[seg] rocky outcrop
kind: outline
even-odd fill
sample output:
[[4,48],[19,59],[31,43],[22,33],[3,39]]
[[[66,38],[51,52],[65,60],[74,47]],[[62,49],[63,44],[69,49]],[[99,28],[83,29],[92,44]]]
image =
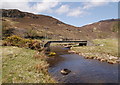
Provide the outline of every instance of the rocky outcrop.
[[6,10],[7,9],[2,9],[2,17],[6,17],[15,18],[22,18],[27,17],[38,18],[37,15],[31,14],[33,13],[22,12],[16,9],[12,9]]

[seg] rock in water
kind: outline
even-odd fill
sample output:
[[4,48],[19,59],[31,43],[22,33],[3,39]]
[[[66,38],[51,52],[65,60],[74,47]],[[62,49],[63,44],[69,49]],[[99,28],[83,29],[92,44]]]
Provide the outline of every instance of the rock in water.
[[61,74],[66,75],[70,73],[71,71],[67,69],[63,69],[59,72],[61,72]]

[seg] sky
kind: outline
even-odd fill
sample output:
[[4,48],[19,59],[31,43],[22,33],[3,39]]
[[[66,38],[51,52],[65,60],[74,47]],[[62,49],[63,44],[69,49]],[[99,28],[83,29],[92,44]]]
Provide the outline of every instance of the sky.
[[18,9],[25,12],[30,12],[35,14],[39,14],[51,16],[67,24],[73,25],[79,27],[96,22],[101,21],[99,20],[113,19],[117,19],[118,17],[118,1],[120,0],[11,0],[2,0],[0,4],[0,8],[5,9]]

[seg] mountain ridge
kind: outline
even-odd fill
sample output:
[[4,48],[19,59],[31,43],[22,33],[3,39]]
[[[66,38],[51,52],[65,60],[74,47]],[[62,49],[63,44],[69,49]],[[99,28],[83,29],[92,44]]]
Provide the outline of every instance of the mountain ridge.
[[[14,34],[19,35],[23,37],[26,37],[26,35],[30,37],[31,34],[28,32],[33,31],[34,31],[34,34],[31,35],[33,35],[45,37],[47,37],[51,39],[89,39],[106,38],[110,38],[115,37],[116,39],[117,35],[118,31],[117,32],[117,24],[120,19],[115,19],[101,20],[101,21],[90,24],[80,27],[76,27],[65,23],[59,20],[54,18],[54,17],[43,15],[37,15],[32,13],[24,12],[21,11],[16,9],[2,9],[2,19],[3,23],[10,21],[9,22],[8,24],[12,23],[11,26],[13,29],[14,27]],[[20,33],[16,32],[19,31]],[[114,28],[115,26],[116,28]]]

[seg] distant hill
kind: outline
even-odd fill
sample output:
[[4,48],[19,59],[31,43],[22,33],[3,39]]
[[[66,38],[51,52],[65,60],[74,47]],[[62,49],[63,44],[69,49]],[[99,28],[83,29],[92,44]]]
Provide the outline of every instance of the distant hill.
[[111,19],[107,20],[103,20],[92,24],[86,25],[82,27],[79,28],[84,35],[85,33],[85,37],[86,35],[87,37],[92,39],[92,38],[96,39],[97,38],[117,38],[118,36],[117,37],[118,33],[118,21],[120,21],[120,19]]
[[13,34],[18,35],[22,37],[29,38],[36,38],[43,39],[41,38],[56,39],[64,39],[62,40],[69,39],[80,39],[84,40],[88,39],[105,38],[116,38],[118,33],[117,27],[118,25],[118,21],[120,20],[116,19],[104,20],[91,24],[80,27],[76,27],[71,25],[65,24],[65,23],[54,18],[50,16],[42,15],[38,15],[26,12],[23,12],[19,10],[15,9],[1,9],[2,11],[2,17],[1,19],[3,23],[2,28],[3,26],[3,37],[12,35]]

